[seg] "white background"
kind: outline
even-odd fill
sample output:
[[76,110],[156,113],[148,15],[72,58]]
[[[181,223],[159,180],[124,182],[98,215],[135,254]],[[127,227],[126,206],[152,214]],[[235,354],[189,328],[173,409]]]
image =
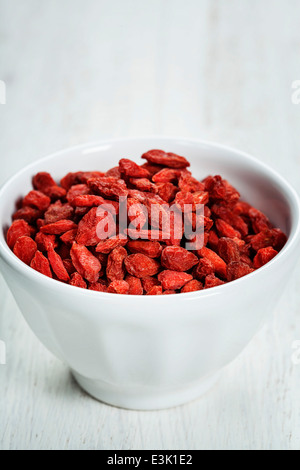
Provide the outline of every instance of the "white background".
[[[236,146],[255,155],[276,169],[299,190],[300,184],[300,105],[291,104],[292,82],[300,78],[300,4],[297,0],[27,0],[0,0],[0,78],[7,84],[7,105],[0,105],[0,183],[29,162],[61,148],[103,138],[159,134],[209,139]],[[95,401],[82,392],[73,381],[66,367],[48,353],[29,330],[10,295],[1,283],[0,339],[7,341],[7,366],[0,366],[0,449],[300,449],[300,366],[291,361],[293,341],[300,340],[300,273],[298,268],[269,322],[238,359],[225,370],[218,385],[206,396],[185,406],[161,412],[131,412],[110,407]]]

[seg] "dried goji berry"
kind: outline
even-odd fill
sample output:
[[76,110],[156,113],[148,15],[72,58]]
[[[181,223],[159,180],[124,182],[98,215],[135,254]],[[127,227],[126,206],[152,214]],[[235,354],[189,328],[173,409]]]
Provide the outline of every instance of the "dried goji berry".
[[236,230],[229,224],[223,220],[221,219],[217,219],[215,222],[215,224],[220,236],[222,237],[231,238],[241,238],[241,236],[240,232]]
[[72,246],[70,254],[71,254],[71,258],[74,266],[80,275],[85,279],[91,283],[97,282],[99,278],[99,274],[101,269],[101,265],[99,260],[84,246],[78,244],[74,242]]
[[171,183],[157,183],[156,186],[158,193],[158,194],[165,202],[169,203],[173,201],[178,191],[178,188]]
[[53,201],[58,200],[56,199],[64,198],[66,195],[66,190],[63,188],[57,185],[52,185],[54,186],[45,187],[43,191],[43,193],[47,196]]
[[60,220],[72,219],[74,214],[74,209],[70,204],[66,203],[62,204],[61,200],[56,202],[50,205],[48,209],[45,213],[44,215],[45,225],[54,223]]
[[177,293],[175,290],[165,290],[164,292],[163,290],[163,295],[173,295]]
[[106,281],[100,280],[98,282],[90,284],[89,286],[89,290],[101,292],[107,292],[107,285]]
[[228,264],[227,269],[227,280],[229,281],[233,281],[253,272],[255,270],[251,268],[250,269],[249,265],[240,261],[238,262],[233,261]]
[[134,162],[128,159],[121,159],[119,162],[119,167],[121,175],[124,175],[125,177],[132,178],[149,178],[150,174],[148,170],[144,168],[141,167]]
[[276,251],[280,251],[286,243],[287,238],[285,234],[279,229],[266,229],[252,237],[251,242],[250,242],[253,249],[256,251],[260,250],[261,248],[265,248],[269,246],[273,247]]
[[78,184],[71,187],[70,188],[67,193],[67,195],[66,197],[69,203],[73,205],[73,202],[76,197],[80,196],[89,195],[91,192],[89,186],[86,184]]
[[251,207],[248,212],[252,225],[253,230],[256,234],[261,232],[262,231],[270,229],[272,226],[268,218],[260,211],[252,207]]
[[156,278],[152,277],[145,277],[141,279],[142,285],[145,292],[147,293],[155,286],[159,286],[162,284]]
[[237,215],[241,215],[248,216],[249,214],[249,210],[251,209],[251,205],[246,202],[242,201],[238,201],[235,205],[233,209],[233,210]]
[[15,212],[13,215],[13,220],[17,220],[21,219],[25,221],[29,224],[33,224],[35,223],[37,219],[41,217],[42,213],[41,211],[32,207],[26,206],[27,207],[23,207]]
[[129,284],[125,281],[115,280],[111,282],[108,287],[107,290],[108,293],[114,293],[118,294],[127,295],[129,291]]
[[110,198],[114,199],[122,196],[127,197],[128,193],[128,189],[127,189],[126,184],[122,179],[118,179],[113,177],[102,177],[100,178],[93,178],[89,179],[87,183],[90,189],[101,196]]
[[[194,207],[194,199],[192,193],[179,191],[176,195],[175,200],[175,202],[180,209],[181,209],[183,213],[185,213],[189,210],[192,211]],[[190,208],[187,207],[190,206]]]
[[13,250],[15,244],[18,238],[22,237],[23,236],[30,236],[31,234],[32,229],[27,222],[21,219],[19,220],[14,221],[8,230],[6,237],[7,243],[10,249]]
[[36,190],[31,190],[25,197],[22,202],[23,206],[31,206],[41,211],[45,211],[50,206],[51,200],[50,198],[41,192]]
[[105,201],[101,196],[89,195],[79,195],[72,199],[72,204],[76,207],[89,207],[98,206],[105,203]]
[[50,174],[46,172],[38,172],[33,178],[32,182],[35,189],[41,191],[42,193],[44,189],[48,187],[54,186],[57,184],[56,183]]
[[257,269],[263,266],[273,259],[278,253],[278,252],[271,247],[267,247],[259,250],[254,258],[253,263],[254,268]]
[[61,235],[66,232],[70,230],[78,228],[77,227],[77,226],[73,221],[69,220],[60,220],[54,223],[45,225],[46,226],[41,227],[41,232],[46,234]]
[[30,267],[44,275],[51,278],[53,277],[51,272],[50,265],[48,260],[40,251],[36,251],[36,252],[30,264]]
[[146,169],[150,174],[151,178],[152,177],[156,174],[163,169],[163,166],[159,165],[157,165],[146,162],[147,163],[144,163],[141,167]]
[[155,286],[145,295],[162,295],[163,293],[162,287],[160,286]]
[[212,250],[217,251],[218,247],[219,238],[217,234],[214,230],[210,230],[209,234],[208,243],[209,246]]
[[35,238],[35,242],[37,243],[38,250],[43,252],[47,251],[51,248],[56,248],[58,244],[57,245],[56,236],[54,235],[48,235],[41,232],[38,232]]
[[118,167],[114,167],[107,171],[105,175],[105,176],[109,177],[113,177],[119,179],[121,178],[121,174],[120,172],[119,165]]
[[30,264],[34,256],[37,251],[37,245],[35,241],[31,238],[27,236],[23,236],[18,238],[14,246],[13,251],[16,256],[27,265],[31,265]]
[[224,238],[220,238],[218,245],[218,251],[219,255],[227,264],[233,261],[237,261],[236,262],[240,260],[240,251],[238,246],[235,242],[235,241],[230,238],[226,238],[222,237]]
[[143,229],[148,219],[148,212],[146,207],[137,200],[132,198],[128,198],[127,201],[127,214],[132,226],[139,230]]
[[73,229],[66,232],[60,237],[61,241],[66,244],[73,244],[74,241],[76,241],[77,232],[78,232],[77,228],[75,229]]
[[164,290],[176,290],[180,289],[186,284],[194,278],[189,274],[182,272],[176,271],[166,270],[164,271],[163,271],[159,274],[158,279],[162,284],[162,286]]
[[162,266],[169,270],[178,271],[187,271],[194,267],[198,262],[198,258],[191,252],[181,247],[173,246],[169,246],[164,249],[162,253],[161,260]]
[[59,256],[52,247],[48,251],[48,259],[50,263],[52,269],[55,274],[59,280],[66,282],[68,282],[70,279],[69,275],[60,256]]
[[119,236],[115,236],[117,237],[110,238],[106,240],[102,241],[99,242],[96,248],[96,252],[99,253],[108,254],[113,250],[118,247],[123,247],[127,244],[128,240],[127,238],[123,238]]
[[226,278],[226,264],[223,259],[219,256],[213,251],[208,248],[205,247],[200,250],[199,254],[203,257],[211,261],[215,269],[215,272],[222,277]]
[[181,191],[184,192],[192,192],[190,193],[199,192],[204,192],[204,188],[205,188],[204,184],[193,177],[189,174],[182,174],[179,180],[178,185]]
[[241,233],[242,236],[244,237],[248,235],[248,227],[244,220],[239,216],[233,212],[230,208],[227,207],[214,204],[211,208],[214,215],[215,215],[226,222],[232,226]]
[[[76,239],[77,243],[87,246],[94,246],[98,244],[102,239],[106,239],[110,237],[114,234],[115,230],[115,222],[113,217],[111,213],[106,211],[100,211],[95,207],[90,210],[81,220],[78,225],[78,230]],[[99,230],[101,222],[103,225],[103,230]]]
[[64,259],[63,262],[63,264],[66,270],[70,276],[75,272],[76,272],[76,271],[71,259]]
[[82,276],[77,272],[76,272],[71,275],[71,280],[70,278],[69,284],[73,286],[85,289],[87,288],[87,285]]
[[139,190],[145,192],[149,192],[156,193],[157,191],[156,185],[150,182],[149,179],[143,178],[130,178],[130,184],[135,187]]
[[83,173],[80,177],[80,183],[86,184],[89,179],[94,178],[98,178],[106,176],[106,173],[98,171],[86,171],[88,172],[83,172]]
[[129,290],[128,294],[131,295],[143,295],[143,288],[141,280],[139,278],[129,275],[127,275],[125,279],[129,286]]
[[204,281],[206,277],[207,276],[215,273],[215,267],[213,263],[208,259],[204,258],[202,258],[194,269],[193,272],[195,278],[201,281]]
[[230,185],[226,180],[223,180],[221,176],[217,175],[218,176],[211,176],[207,177],[204,181],[205,186],[205,190],[209,192],[209,195],[212,202],[226,202],[227,205],[233,205],[239,200],[240,196],[237,190]]
[[185,168],[190,166],[190,163],[185,159],[187,158],[171,153],[167,153],[161,150],[151,150],[142,155],[142,158],[147,160],[150,163],[161,165],[171,168]]
[[125,260],[125,266],[128,273],[138,278],[142,278],[155,275],[159,272],[160,268],[160,263],[153,259],[141,253],[136,253],[138,254],[133,254],[128,256]]
[[214,274],[209,274],[205,279],[205,289],[206,289],[219,286],[225,284],[225,282],[216,277]]
[[152,177],[152,181],[155,183],[173,183],[177,182],[181,175],[181,170],[177,170],[169,168],[164,168]]
[[71,186],[80,184],[82,175],[83,175],[83,172],[79,172],[73,173],[71,172],[61,179],[60,184],[64,189],[68,191],[71,187]]
[[124,279],[125,275],[124,261],[127,256],[127,252],[126,249],[121,246],[120,246],[116,248],[109,254],[108,259],[106,270],[106,275],[107,277],[111,282],[116,280],[119,281]]
[[194,279],[194,280],[189,281],[181,290],[181,293],[185,293],[199,291],[203,289],[203,284],[199,281]]
[[130,252],[135,253],[141,253],[146,255],[150,257],[151,258],[157,258],[161,255],[162,251],[162,247],[158,241],[149,241],[138,240],[134,241],[129,241],[127,245],[127,248]]

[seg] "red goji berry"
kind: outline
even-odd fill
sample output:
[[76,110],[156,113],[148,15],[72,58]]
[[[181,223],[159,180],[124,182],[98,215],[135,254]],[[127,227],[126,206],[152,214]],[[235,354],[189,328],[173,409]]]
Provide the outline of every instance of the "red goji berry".
[[273,259],[278,253],[278,252],[271,247],[267,247],[259,250],[254,258],[253,263],[254,268],[257,269],[263,266]]
[[26,206],[27,207],[23,207],[15,212],[13,215],[13,220],[17,220],[21,219],[25,221],[29,224],[33,224],[35,223],[37,219],[41,217],[42,213],[41,211],[32,207]]
[[117,237],[110,238],[106,240],[102,241],[99,242],[96,248],[96,252],[99,253],[108,254],[113,250],[118,247],[123,247],[127,245],[128,240],[127,238],[123,238],[119,236],[115,236]]
[[187,158],[171,153],[167,153],[161,150],[151,150],[142,155],[142,158],[147,160],[149,163],[153,163],[155,164],[177,169],[189,167],[190,163],[185,159]]
[[93,178],[89,179],[87,183],[90,189],[101,196],[110,198],[114,199],[123,196],[127,197],[128,191],[126,184],[122,179],[118,179],[113,177],[102,177],[100,178]]
[[50,265],[48,260],[40,251],[36,251],[36,252],[30,264],[30,267],[44,275],[51,278],[53,277],[51,272]]
[[147,293],[155,286],[159,286],[162,284],[156,278],[152,277],[145,277],[141,279],[142,285],[145,292]]
[[199,261],[197,257],[192,253],[185,249],[181,247],[174,246],[170,246],[165,248],[162,252],[161,260],[162,266],[169,270],[178,271],[183,271],[181,272],[187,271],[194,267]]
[[69,284],[73,286],[85,289],[87,288],[87,284],[84,280],[82,276],[77,272],[76,272],[71,275],[71,280],[70,278]]
[[162,295],[163,293],[163,291],[161,286],[155,286],[145,295]]
[[128,294],[131,295],[143,295],[143,288],[142,284],[141,279],[138,278],[130,275],[127,275],[125,279],[129,286],[129,290]]
[[124,279],[125,275],[124,261],[127,256],[127,252],[125,248],[121,246],[119,246],[112,251],[109,255],[106,270],[106,274],[107,278],[111,281],[119,281]]
[[180,289],[186,284],[194,278],[189,274],[182,272],[176,271],[166,270],[161,272],[158,276],[158,280],[162,283],[162,286],[164,290],[176,290]]
[[148,170],[144,168],[141,167],[134,162],[128,159],[121,159],[119,162],[119,167],[120,173],[126,177],[131,178],[149,178],[150,174]]
[[121,280],[115,280],[111,282],[108,287],[107,290],[108,293],[114,293],[118,294],[127,295],[129,291],[129,284],[125,281]]
[[77,244],[78,243],[74,242],[71,249],[70,255],[74,266],[80,275],[85,279],[91,283],[98,282],[99,276],[101,270],[101,266],[100,262],[85,246]]
[[239,262],[233,261],[228,264],[227,269],[227,279],[228,281],[232,281],[240,278],[248,274],[252,273],[255,269],[250,268],[249,265],[240,261]]
[[69,220],[60,220],[54,223],[45,225],[46,226],[41,227],[41,232],[45,234],[60,235],[64,234],[64,233],[73,229],[77,229],[77,226],[73,221]]
[[45,211],[44,217],[45,225],[54,223],[60,220],[63,220],[72,219],[74,214],[74,209],[70,204],[66,203],[62,204],[62,202],[60,201],[56,201],[55,203],[51,204],[46,212]]
[[198,291],[203,290],[203,284],[197,280],[196,281],[195,279],[190,281],[181,289],[181,293],[185,293]]
[[215,267],[213,263],[208,259],[204,258],[202,258],[194,269],[193,272],[195,278],[201,281],[204,281],[206,277],[207,276],[215,273]]
[[21,219],[19,220],[14,221],[8,230],[6,237],[7,243],[10,249],[13,250],[15,244],[18,238],[22,237],[23,236],[30,236],[31,234],[32,229],[27,222]]
[[150,182],[149,179],[143,178],[130,178],[130,184],[135,187],[139,190],[145,192],[149,192],[156,193],[157,191],[156,185]]
[[233,261],[237,261],[236,262],[240,261],[240,251],[238,246],[235,242],[235,241],[230,238],[226,238],[222,237],[224,238],[220,238],[218,245],[218,251],[219,255],[227,264]]
[[225,284],[225,282],[216,277],[214,274],[209,274],[205,279],[205,284],[204,288],[206,289],[219,286]]
[[136,277],[141,278],[151,276],[155,276],[159,272],[160,268],[160,263],[153,259],[141,253],[136,253],[138,254],[133,254],[128,256],[125,260],[125,266],[128,273]]
[[18,238],[14,246],[13,251],[16,256],[27,265],[31,265],[30,264],[34,256],[37,251],[37,245],[35,241],[31,238],[27,236],[23,236]]
[[50,263],[52,269],[55,274],[58,278],[60,280],[66,282],[68,282],[70,279],[69,275],[60,256],[59,256],[52,247],[48,251],[48,259]]
[[38,250],[42,252],[48,251],[51,248],[56,248],[58,244],[56,240],[56,236],[54,235],[48,235],[41,232],[38,232],[35,238],[35,242],[37,243]]
[[134,240],[127,242],[127,249],[132,253],[141,253],[146,255],[151,258],[157,258],[161,255],[162,251],[162,247],[158,241],[147,241],[139,240],[133,241]]
[[89,286],[89,290],[101,292],[107,292],[107,285],[106,281],[100,280],[98,282],[90,284]]
[[23,203],[23,207],[26,206],[30,206],[35,208],[41,211],[43,211],[47,210],[50,205],[51,201],[51,199],[47,196],[41,192],[36,190],[33,190],[28,193],[23,200],[22,205]]
[[224,260],[213,251],[208,248],[205,247],[200,250],[199,254],[203,257],[209,260],[210,260],[214,267],[216,273],[222,277],[226,278],[226,264]]

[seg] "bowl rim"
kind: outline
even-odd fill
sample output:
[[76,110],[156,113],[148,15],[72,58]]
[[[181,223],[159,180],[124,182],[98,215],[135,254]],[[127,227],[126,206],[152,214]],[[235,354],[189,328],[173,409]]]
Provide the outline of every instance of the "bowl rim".
[[[237,157],[245,159],[275,182],[288,199],[292,215],[291,233],[286,244],[276,257],[259,269],[241,278],[220,286],[189,293],[181,293],[178,298],[186,300],[200,299],[227,292],[231,289],[239,289],[242,284],[260,276],[267,274],[268,270],[275,268],[280,263],[282,259],[290,253],[300,239],[300,200],[297,193],[290,183],[271,167],[250,154],[236,148],[209,140],[159,135],[152,135],[148,136],[117,138],[98,140],[66,148],[49,154],[30,163],[11,176],[0,188],[0,206],[1,204],[2,196],[14,180],[37,165],[41,164],[70,152],[79,151],[94,147],[100,147],[129,142],[153,141],[160,140],[201,146],[205,146],[228,152]],[[36,271],[18,259],[7,245],[1,226],[0,239],[0,255],[7,264],[24,276],[52,291],[58,289],[62,292],[88,296],[99,301],[117,299],[121,294],[93,291],[72,286],[48,277]],[[147,298],[149,302],[158,302],[157,298],[164,302],[168,302],[168,295],[151,296],[123,295],[122,302]]]

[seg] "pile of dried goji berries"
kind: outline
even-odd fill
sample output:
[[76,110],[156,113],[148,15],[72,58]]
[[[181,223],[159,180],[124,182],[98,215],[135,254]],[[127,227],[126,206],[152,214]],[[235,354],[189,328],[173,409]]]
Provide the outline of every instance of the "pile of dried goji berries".
[[[33,189],[20,203],[13,217],[13,223],[7,233],[7,243],[17,257],[37,271],[49,277],[74,286],[102,292],[136,295],[156,295],[192,292],[221,285],[237,279],[258,269],[277,255],[287,241],[286,235],[279,228],[274,228],[264,214],[247,203],[240,201],[239,192],[220,176],[209,176],[200,182],[193,177],[188,169],[190,165],[184,157],[158,150],[152,150],[141,156],[147,162],[140,166],[128,159],[120,159],[119,166],[105,172],[80,172],[67,174],[58,185],[48,173],[40,173],[33,177]],[[204,204],[203,226],[204,230],[204,244],[202,248],[191,251],[185,249],[185,238],[176,238],[174,230],[168,238],[162,231],[160,224],[148,217],[153,204],[163,209],[174,204],[183,210],[187,203],[192,208],[188,214],[193,225],[197,215],[194,208],[199,204]],[[109,216],[109,206],[114,208],[115,223],[119,224],[120,197],[126,198],[126,218],[133,223],[137,214],[139,223],[134,226],[139,232],[139,238],[133,237],[130,229],[116,235],[107,233],[101,240],[97,228],[104,215]],[[135,217],[131,213],[131,207],[135,207]],[[99,213],[99,207],[103,207],[103,211]],[[155,233],[154,241],[150,233]]]

